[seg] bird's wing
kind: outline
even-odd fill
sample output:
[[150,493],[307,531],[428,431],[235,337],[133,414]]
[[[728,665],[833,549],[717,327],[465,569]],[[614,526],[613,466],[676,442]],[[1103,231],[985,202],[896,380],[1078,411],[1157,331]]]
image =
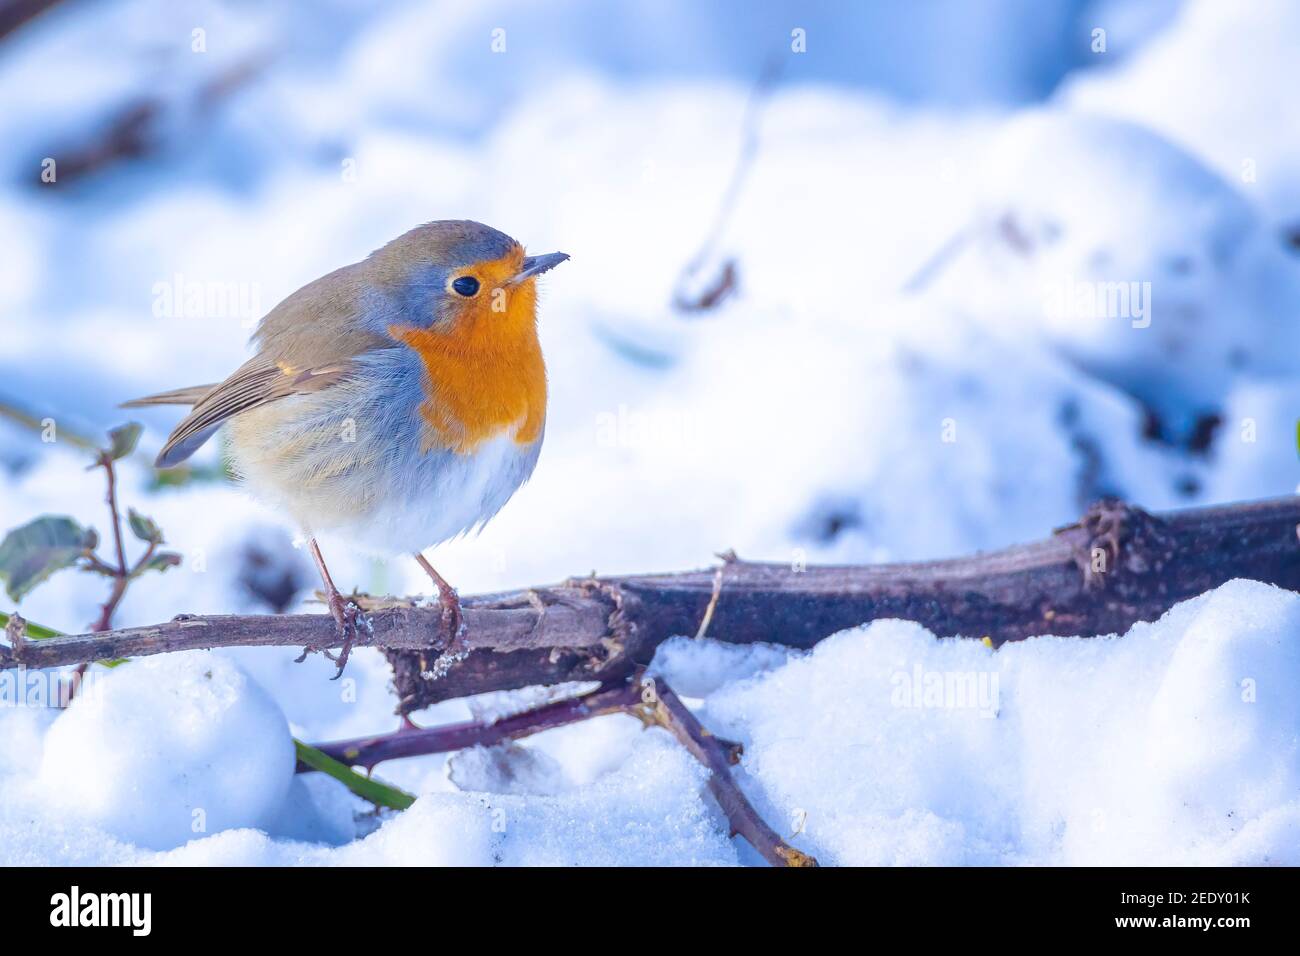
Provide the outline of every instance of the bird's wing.
[[212,384],[184,387],[135,399],[121,404],[121,408],[130,408],[160,405],[185,405],[192,406],[196,404],[207,394],[218,387],[217,382]]
[[253,338],[259,353],[216,386],[178,390],[139,400],[132,404],[193,403],[193,409],[171,434],[158,456],[157,467],[169,467],[187,459],[228,419],[244,411],[297,394],[310,393],[329,386],[347,375],[355,357],[377,348],[396,348],[396,343],[360,321],[372,284],[368,276],[368,261],[341,268],[306,285],[283,300],[263,318]]
[[341,362],[303,369],[271,361],[264,355],[259,355],[244,365],[224,381],[203,395],[184,419],[176,427],[159,453],[156,463],[159,468],[175,466],[189,457],[229,418],[239,413],[291,395],[313,392],[334,383],[346,374],[349,363]]

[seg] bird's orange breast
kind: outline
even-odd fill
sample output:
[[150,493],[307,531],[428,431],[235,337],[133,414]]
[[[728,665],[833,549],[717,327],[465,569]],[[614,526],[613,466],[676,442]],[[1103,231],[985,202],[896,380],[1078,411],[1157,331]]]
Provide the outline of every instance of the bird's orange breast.
[[464,306],[461,313],[446,329],[391,327],[389,333],[419,354],[427,374],[428,394],[420,409],[426,425],[425,448],[447,448],[461,454],[471,454],[484,442],[514,427],[514,441],[529,445],[541,436],[545,420],[547,390],[545,365],[536,331],[536,292],[531,281],[509,290],[502,310],[494,312],[491,294]]

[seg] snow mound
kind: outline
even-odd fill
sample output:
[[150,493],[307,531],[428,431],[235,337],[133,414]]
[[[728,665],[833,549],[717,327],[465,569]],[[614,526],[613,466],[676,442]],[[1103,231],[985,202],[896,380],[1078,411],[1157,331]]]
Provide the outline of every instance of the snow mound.
[[828,638],[809,655],[750,681],[732,684],[709,698],[703,718],[713,731],[745,741],[744,767],[770,803],[774,820],[791,820],[821,862],[844,864],[1292,864],[1300,862],[1300,700],[1292,690],[1300,676],[1300,595],[1240,579],[1176,607],[1157,623],[1136,625],[1124,639],[1041,638],[993,650],[977,640],[939,640],[913,622],[881,621]]
[[662,678],[681,696],[696,698],[712,693],[729,682],[746,678],[782,665],[801,652],[780,645],[761,643],[741,645],[705,638],[674,637],[658,646],[652,664],[651,673]]
[[229,660],[204,651],[137,660],[91,682],[85,695],[75,700],[47,732],[38,779],[48,801],[68,818],[90,824],[126,842],[153,849],[167,849],[207,833],[242,827],[265,827],[273,822],[288,792],[296,760],[285,717],[272,699]]
[[735,846],[727,839],[725,826],[700,796],[706,772],[664,732],[656,730],[638,736],[624,764],[589,787],[555,796],[522,796],[487,793],[427,792],[407,811],[388,818],[383,826],[366,838],[338,848],[273,839],[258,831],[244,830],[216,834],[164,854],[150,855],[146,861],[174,865],[455,865],[459,866],[524,865],[734,865],[737,861]]
[[1290,226],[1300,214],[1300,138],[1293,123],[1277,122],[1277,102],[1263,93],[1294,68],[1297,34],[1300,30],[1300,7],[1289,0],[1253,0],[1248,4],[1226,4],[1213,0],[1190,0],[1181,9],[1174,24],[1116,68],[1070,75],[1057,97],[1074,107],[1103,112],[1141,122],[1188,146],[1257,199],[1273,220]]
[[1172,438],[1183,437],[1201,415],[1217,413],[1231,385],[1243,375],[1289,375],[1296,371],[1294,317],[1300,307],[1300,267],[1247,197],[1195,156],[1152,130],[1120,119],[1046,109],[1020,115],[1007,124],[985,155],[971,268],[952,271],[946,290],[965,303],[974,294],[988,322],[1037,336],[1088,373],[1127,392],[1160,415]]
[[[1038,638],[993,649],[976,639],[938,638],[915,623],[888,620],[834,634],[808,653],[783,655],[763,648],[725,650],[711,641],[673,641],[653,666],[660,673],[700,671],[700,718],[711,731],[746,745],[737,780],[772,827],[827,865],[1294,865],[1300,862],[1300,681],[1300,594],[1240,579],[1188,601],[1120,638]],[[204,865],[732,865],[758,860],[728,829],[704,785],[706,772],[666,733],[621,716],[603,717],[497,748],[463,751],[453,762],[450,782],[430,780],[410,810],[368,819],[377,827],[358,840],[350,817],[359,807],[335,782],[314,774],[288,786],[293,764],[283,719],[249,680],[226,660],[196,654],[131,663],[60,717],[47,734],[41,772],[31,788],[0,779],[0,863],[114,863]],[[0,731],[22,731],[33,716],[20,708],[0,713]],[[5,757],[15,775],[40,758],[20,747]],[[191,831],[192,812],[207,812],[207,834]]]
[[337,862],[360,865],[391,864],[427,865],[441,861],[470,865],[608,865],[677,866],[736,864],[736,852],[717,813],[700,798],[706,772],[662,730],[650,730],[639,737],[623,766],[587,787],[555,796],[526,797],[495,794],[425,794],[413,807],[364,840],[338,851]]

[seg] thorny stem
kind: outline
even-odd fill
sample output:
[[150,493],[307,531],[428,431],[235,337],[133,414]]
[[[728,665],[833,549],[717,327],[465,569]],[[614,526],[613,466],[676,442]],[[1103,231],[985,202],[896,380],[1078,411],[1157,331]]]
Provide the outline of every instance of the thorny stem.
[[[92,627],[92,633],[111,631],[113,615],[124,597],[132,576],[149,561],[155,551],[156,543],[150,542],[141,558],[132,568],[128,568],[121,525],[121,518],[117,498],[117,485],[115,467],[111,455],[101,451],[96,463],[105,470],[107,482],[106,501],[109,509],[116,561],[116,568],[108,564],[94,554],[87,555],[90,568],[112,578],[113,583],[106,601],[102,606],[99,618]],[[68,693],[65,699],[69,702],[77,695],[90,662],[82,662],[75,667],[69,679]]]
[[[760,816],[738,785],[728,768],[738,762],[743,748],[707,731],[664,681],[656,678],[609,683],[583,695],[558,701],[490,723],[469,722],[433,728],[404,729],[381,736],[316,745],[315,750],[345,766],[362,766],[369,770],[384,760],[454,751],[474,746],[489,746],[591,718],[616,713],[630,714],[647,726],[659,726],[669,731],[710,772],[709,787],[727,819],[731,834],[742,836],[766,861],[775,866],[805,867],[818,865],[816,859],[788,845]],[[300,761],[297,771],[305,773],[317,768]]]
[[88,570],[92,570],[107,577],[115,577],[117,572],[113,566],[108,564],[94,554],[91,553],[84,556],[87,563],[86,566]]
[[114,572],[114,584],[108,599],[102,607],[100,618],[91,631],[95,632],[103,632],[111,629],[112,617],[125,593],[129,578],[129,572],[126,561],[119,509],[117,501],[115,469],[111,457],[107,454],[101,453],[98,464],[104,468],[107,478],[106,502],[110,512],[117,566]]
[[[940,636],[988,636],[995,645],[1045,634],[1088,636],[1125,633],[1134,622],[1154,620],[1178,603],[1240,576],[1300,591],[1300,558],[1295,529],[1300,520],[1300,497],[1152,514],[1114,501],[1099,503],[1081,520],[1035,542],[938,562],[832,567],[778,565],[736,561],[727,566],[708,636],[738,645],[761,641],[806,650],[835,632],[885,617],[913,620]],[[420,710],[438,701],[527,686],[623,679],[652,658],[656,647],[674,636],[696,634],[718,580],[716,569],[704,571],[578,579],[548,587],[464,599],[466,657],[434,681],[426,677],[429,656],[442,650],[446,624],[440,611],[386,598],[365,604],[374,628],[357,636],[356,646],[383,648],[392,664],[401,714]],[[167,623],[32,642],[19,654],[0,655],[0,666],[55,667],[91,661],[224,646],[339,646],[338,630],[329,614],[181,616]],[[1108,560],[1105,573],[1091,570],[1099,546]],[[1119,558],[1113,550],[1118,520]]]
[[370,770],[385,760],[455,751],[479,745],[489,746],[605,714],[627,712],[641,701],[639,689],[625,680],[604,685],[586,694],[554,702],[489,723],[472,721],[435,727],[404,726],[396,732],[375,736],[314,745],[322,752],[346,765],[363,767]]
[[729,765],[739,762],[740,746],[723,741],[705,728],[664,681],[655,679],[645,687],[653,689],[653,699],[644,703],[642,712],[645,719],[668,730],[701,763],[710,770],[709,787],[727,819],[733,836],[740,835],[772,866],[815,867],[819,864],[814,857],[790,846],[765,823],[738,785],[729,770]]
[[[939,636],[983,637],[994,645],[1042,634],[1083,635],[1122,634],[1136,622],[1154,620],[1175,604],[1241,576],[1300,591],[1300,554],[1295,545],[1300,496],[1152,515],[1113,498],[1094,503],[1080,521],[1055,531],[1048,539],[999,551],[939,562],[832,569],[750,564],[733,560],[713,573],[599,580],[591,593],[614,599],[599,639],[610,657],[583,660],[570,633],[529,634],[527,643],[540,645],[530,661],[511,637],[488,638],[479,620],[473,620],[469,640],[474,653],[440,683],[423,680],[413,665],[423,666],[420,652],[388,650],[403,713],[446,699],[496,689],[587,678],[596,670],[604,681],[629,673],[631,665],[648,662],[657,644],[674,636],[700,632],[696,622],[715,619],[711,633],[730,642],[764,641],[805,648],[839,629],[890,616],[917,621]],[[527,662],[503,680],[515,660]],[[578,666],[554,666],[577,657]],[[1106,564],[1093,571],[1099,552]],[[538,631],[546,627],[545,617],[538,616]]]

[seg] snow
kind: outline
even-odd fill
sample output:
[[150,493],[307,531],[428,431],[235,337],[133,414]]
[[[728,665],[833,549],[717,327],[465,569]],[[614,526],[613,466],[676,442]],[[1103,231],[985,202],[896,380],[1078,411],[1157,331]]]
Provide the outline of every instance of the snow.
[[771,805],[776,819],[802,819],[807,849],[823,861],[855,865],[1201,865],[1294,865],[1300,858],[1300,706],[1286,686],[1300,667],[1300,651],[1292,637],[1300,620],[1300,596],[1270,586],[1239,579],[1172,609],[1159,623],[1137,625],[1120,639],[1040,638],[992,649],[976,640],[939,640],[912,622],[882,621],[823,640],[807,657],[709,696],[703,717],[716,732],[745,742],[744,767]]
[[1058,96],[1070,106],[1136,120],[1192,149],[1225,178],[1258,200],[1272,222],[1293,225],[1300,214],[1300,144],[1288,124],[1277,122],[1277,101],[1266,93],[1294,62],[1296,29],[1300,29],[1300,8],[1286,0],[1253,0],[1246,4],[1225,4],[1210,0],[1191,0],[1180,9],[1170,30],[1156,35],[1124,63],[1068,78]]
[[113,669],[71,702],[46,733],[37,784],[49,808],[69,818],[79,819],[125,841],[153,849],[166,849],[185,843],[197,833],[247,827],[266,827],[275,817],[288,792],[296,760],[285,717],[272,699],[230,660],[205,652],[190,652],[146,659]]
[[[1300,595],[1238,579],[1173,608],[1160,620],[1108,638],[1041,637],[993,649],[977,639],[938,638],[915,623],[887,619],[835,634],[806,653],[681,638],[664,646],[654,670],[708,675],[693,704],[711,730],[745,745],[738,777],[766,819],[825,864],[880,865],[1298,864],[1300,854],[1300,702],[1290,690],[1300,675]],[[464,751],[449,761],[450,788],[426,786],[412,809],[352,828],[351,809],[337,786],[319,775],[288,780],[293,760],[282,718],[261,689],[228,661],[207,653],[135,662],[96,684],[96,693],[75,704],[48,729],[36,793],[27,795],[20,771],[36,754],[8,758],[0,787],[0,863],[94,860],[191,865],[733,865],[753,855],[730,841],[704,786],[704,771],[662,729],[643,730],[629,717],[609,716],[502,746]],[[6,730],[36,730],[32,708],[0,712]],[[191,809],[207,809],[208,835],[190,833]],[[615,762],[594,776],[583,771],[599,751]],[[582,753],[555,738],[582,736]],[[279,808],[296,830],[266,818]]]
[[[244,359],[251,320],[295,289],[427,219],[470,216],[573,259],[544,278],[540,322],[552,390],[545,447],[535,475],[482,534],[439,547],[432,560],[463,593],[505,590],[577,575],[701,567],[729,546],[743,557],[797,563],[933,559],[1039,538],[1105,493],[1159,509],[1287,494],[1294,490],[1300,261],[1282,237],[1300,212],[1300,132],[1275,118],[1300,26],[1292,3],[1108,3],[885,4],[846,9],[771,3],[740,19],[735,4],[631,3],[622,15],[582,0],[537,10],[524,3],[285,6],[232,16],[224,5],[109,0],[86,11],[58,8],[7,38],[0,73],[3,158],[0,395],[57,424],[53,444],[0,419],[0,530],[58,512],[105,531],[102,477],[66,437],[119,424],[118,400],[222,376]],[[713,731],[746,743],[740,781],[774,827],[826,863],[1298,862],[1296,718],[1293,594],[1233,581],[1120,638],[1039,638],[997,650],[889,621],[830,637],[810,653],[678,637],[653,662]],[[359,650],[338,683],[329,662],[282,649],[240,648],[91,670],[97,695],[61,714],[0,697],[0,863],[205,864],[514,863],[755,864],[757,856],[727,835],[698,768],[666,734],[617,715],[557,729],[506,746],[385,763],[376,775],[419,796],[409,812],[377,814],[324,775],[293,776],[289,738],[335,740],[395,730],[389,670],[378,652]],[[133,626],[189,613],[315,611],[313,568],[281,514],[217,480],[155,489],[147,462],[176,420],[175,409],[149,409],[141,454],[120,467],[122,499],[156,519],[183,566],[134,581],[115,620]],[[708,233],[745,139],[743,117],[760,64],[800,26],[808,35],[755,115],[756,154],[713,259],[735,258],[738,292],[714,312],[684,318],[669,305],[679,275]],[[51,190],[34,182],[41,157],[63,158],[147,94],[161,101],[156,152]],[[410,560],[377,561],[338,538],[321,542],[337,581],[372,592],[429,596],[429,583]],[[25,617],[62,630],[84,630],[105,597],[99,579],[64,571],[22,601]],[[442,703],[415,717],[422,724],[498,718],[577,690],[532,688]],[[926,675],[975,675],[976,707],[925,706]],[[247,63],[262,64],[214,107],[202,92]],[[1105,298],[1113,282],[1133,293],[1124,311]],[[1107,29],[1107,53],[1089,51],[1094,27]],[[494,28],[506,29],[507,54],[489,52]],[[235,291],[227,307],[206,301],[212,289]],[[196,24],[206,30],[206,53],[190,49]]]
[[982,315],[992,317],[1004,333],[1041,337],[1051,348],[1097,378],[1113,384],[1160,416],[1174,438],[1190,432],[1199,416],[1217,413],[1234,384],[1252,376],[1294,376],[1297,370],[1296,310],[1300,307],[1300,268],[1248,197],[1190,153],[1144,127],[1121,120],[1055,109],[1023,113],[1001,130],[985,156],[970,260],[945,283],[947,292],[967,304],[975,297]]

